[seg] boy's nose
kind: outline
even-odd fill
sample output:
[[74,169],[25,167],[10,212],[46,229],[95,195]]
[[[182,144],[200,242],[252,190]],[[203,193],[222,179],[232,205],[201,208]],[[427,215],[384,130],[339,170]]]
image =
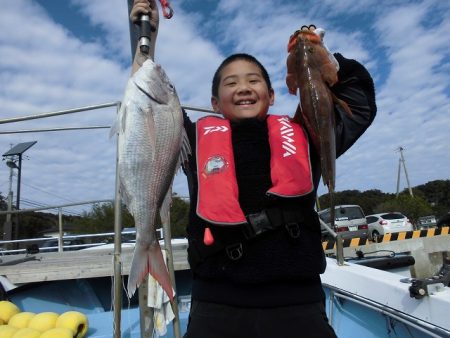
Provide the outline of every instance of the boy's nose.
[[243,82],[245,83],[239,83],[237,90],[238,95],[239,94],[244,93],[249,93],[251,91],[247,83]]

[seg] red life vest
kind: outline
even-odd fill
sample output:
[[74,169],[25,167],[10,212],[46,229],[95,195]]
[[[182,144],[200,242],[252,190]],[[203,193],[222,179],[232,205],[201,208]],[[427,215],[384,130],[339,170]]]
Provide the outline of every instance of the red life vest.
[[[239,204],[238,197],[238,188],[236,176],[230,124],[229,120],[220,117],[208,116],[198,120],[196,132],[197,144],[197,166],[198,188],[197,215],[203,219],[213,224],[226,225],[233,225],[247,223],[246,218]],[[313,191],[313,184],[308,141],[304,130],[287,116],[268,115],[267,121],[271,158],[270,162],[272,186],[266,193],[284,197],[296,197],[305,195]]]

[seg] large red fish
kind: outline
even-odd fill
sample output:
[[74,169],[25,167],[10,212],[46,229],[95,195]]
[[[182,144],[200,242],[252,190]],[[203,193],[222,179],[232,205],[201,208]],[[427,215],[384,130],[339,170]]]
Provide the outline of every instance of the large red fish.
[[324,184],[327,185],[330,195],[330,207],[334,212],[333,195],[335,187],[335,164],[336,156],[335,133],[335,115],[334,106],[335,102],[341,105],[351,117],[351,111],[347,104],[333,95],[330,89],[338,80],[336,65],[331,61],[329,53],[323,44],[320,36],[309,30],[294,32],[290,39],[288,47],[287,70],[286,82],[290,93],[296,95],[298,88],[300,92],[300,103],[293,119],[306,128],[314,146],[320,157],[322,176]]

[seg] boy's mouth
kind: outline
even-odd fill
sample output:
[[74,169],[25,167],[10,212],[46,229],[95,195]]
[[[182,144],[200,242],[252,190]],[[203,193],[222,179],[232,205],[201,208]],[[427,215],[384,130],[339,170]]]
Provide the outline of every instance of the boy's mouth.
[[235,105],[250,105],[256,103],[256,100],[247,99],[245,100],[240,100],[236,101]]

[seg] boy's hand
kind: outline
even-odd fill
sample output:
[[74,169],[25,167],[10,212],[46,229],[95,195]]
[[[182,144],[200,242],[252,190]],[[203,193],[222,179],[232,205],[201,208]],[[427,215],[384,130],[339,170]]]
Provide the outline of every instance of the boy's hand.
[[133,6],[130,12],[130,20],[135,24],[139,23],[141,15],[146,14],[150,16],[150,23],[152,30],[156,31],[158,29],[159,21],[159,14],[157,5],[155,0],[134,0]]

